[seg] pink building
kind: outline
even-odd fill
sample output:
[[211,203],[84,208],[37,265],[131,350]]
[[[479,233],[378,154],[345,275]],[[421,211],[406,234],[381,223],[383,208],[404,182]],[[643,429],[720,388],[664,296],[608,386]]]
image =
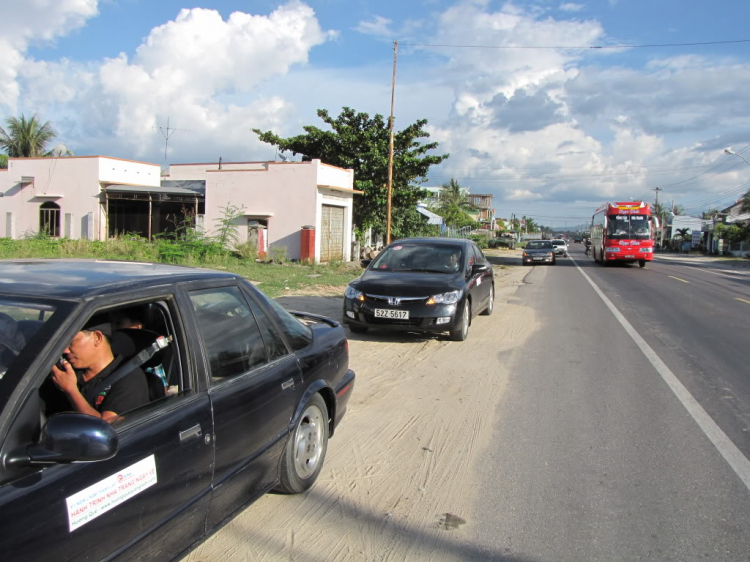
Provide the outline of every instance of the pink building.
[[196,221],[209,235],[214,233],[225,208],[231,206],[241,209],[241,217],[235,221],[241,242],[250,240],[266,251],[273,246],[284,246],[290,259],[309,257],[318,261],[351,260],[353,196],[358,193],[353,188],[353,171],[326,165],[319,161],[282,163],[264,162],[179,164],[170,166],[168,174],[162,174],[158,165],[99,156],[49,158],[9,159],[8,170],[0,170],[0,235],[15,238],[44,230],[52,236],[99,240],[133,231],[147,238],[173,230],[186,218],[196,217]]

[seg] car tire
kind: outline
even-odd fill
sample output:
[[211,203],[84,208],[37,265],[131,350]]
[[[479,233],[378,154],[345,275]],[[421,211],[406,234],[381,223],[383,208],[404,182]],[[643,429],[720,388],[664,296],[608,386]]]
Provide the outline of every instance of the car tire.
[[450,336],[451,340],[456,341],[464,341],[467,339],[468,335],[470,320],[471,310],[469,301],[467,299],[464,304],[462,319],[461,325],[457,329],[450,331]]
[[328,410],[325,402],[320,394],[314,394],[305,405],[293,431],[289,436],[282,455],[279,478],[280,482],[276,489],[280,492],[290,494],[297,494],[305,491],[313,485],[321,470],[326,456],[328,440]]
[[365,333],[368,331],[368,327],[359,326],[357,325],[348,324],[348,326],[349,330],[353,333]]
[[491,286],[490,290],[490,294],[487,306],[482,312],[481,314],[487,316],[491,315],[494,309],[494,295],[495,293],[494,286]]
[[645,268],[646,266],[646,260],[639,260],[639,267],[641,268]]
[[551,264],[552,265],[556,265],[556,257],[553,257]]

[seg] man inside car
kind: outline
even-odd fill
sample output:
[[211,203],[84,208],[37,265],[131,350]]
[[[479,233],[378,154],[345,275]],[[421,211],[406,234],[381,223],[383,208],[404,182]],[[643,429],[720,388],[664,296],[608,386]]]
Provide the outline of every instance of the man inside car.
[[102,418],[111,423],[123,412],[137,408],[149,402],[149,391],[145,373],[138,366],[125,376],[109,384],[107,380],[118,368],[123,361],[122,357],[113,355],[110,343],[112,332],[112,325],[104,315],[91,319],[73,339],[64,351],[65,360],[62,364],[64,368],[53,366],[51,380],[67,398],[74,411]]

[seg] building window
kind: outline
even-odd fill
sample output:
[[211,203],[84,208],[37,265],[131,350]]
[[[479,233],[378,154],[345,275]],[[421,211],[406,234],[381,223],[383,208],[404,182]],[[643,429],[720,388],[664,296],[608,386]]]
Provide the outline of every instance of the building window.
[[46,234],[51,237],[60,237],[60,207],[58,204],[51,202],[45,202],[40,207],[40,221],[39,232]]

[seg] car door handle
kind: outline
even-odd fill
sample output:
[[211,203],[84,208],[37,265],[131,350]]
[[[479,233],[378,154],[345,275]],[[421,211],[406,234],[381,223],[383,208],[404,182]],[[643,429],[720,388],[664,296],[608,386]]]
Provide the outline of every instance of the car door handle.
[[294,382],[293,378],[288,380],[281,384],[282,390],[286,390],[294,387]]
[[200,438],[202,434],[202,430],[200,424],[194,426],[179,433],[179,439],[181,444],[189,442],[195,439]]

